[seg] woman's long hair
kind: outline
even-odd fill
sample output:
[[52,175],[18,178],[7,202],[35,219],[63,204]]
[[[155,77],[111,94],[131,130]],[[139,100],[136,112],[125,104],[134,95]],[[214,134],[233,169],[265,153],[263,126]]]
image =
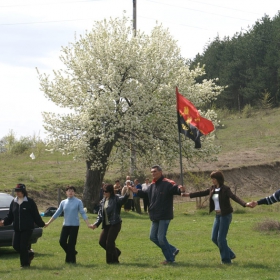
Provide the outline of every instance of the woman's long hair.
[[223,171],[219,171],[220,170],[216,171],[213,171],[210,175],[210,177],[216,179],[218,182],[220,186],[224,184],[224,176],[222,172]]

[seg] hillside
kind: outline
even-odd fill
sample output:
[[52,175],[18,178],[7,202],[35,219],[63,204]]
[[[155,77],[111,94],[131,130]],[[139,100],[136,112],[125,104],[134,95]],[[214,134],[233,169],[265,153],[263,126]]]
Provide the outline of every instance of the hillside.
[[[216,131],[216,144],[221,146],[221,151],[217,156],[217,161],[209,163],[202,162],[198,162],[196,166],[187,170],[194,174],[204,174],[207,179],[209,173],[213,170],[219,169],[224,171],[226,182],[229,186],[236,190],[239,195],[250,197],[258,197],[269,194],[279,188],[280,174],[280,131],[278,127],[280,120],[280,109],[275,109],[268,111],[254,111],[249,118],[245,117],[241,114],[233,114],[221,112],[220,117],[222,125]],[[0,181],[0,191],[10,192],[17,182],[23,182],[27,185],[30,196],[34,196],[41,210],[50,205],[57,205],[58,189],[64,187],[69,184],[73,184],[79,187],[79,195],[81,195],[85,174],[85,166],[84,162],[75,162],[71,156],[63,156],[59,154],[51,154],[41,151],[40,155],[33,161],[29,157],[30,152],[17,156],[13,156],[4,154],[0,154],[0,168],[1,172]],[[109,170],[106,176],[105,181],[112,181],[116,179],[114,170]],[[179,168],[174,168],[173,180],[178,180]],[[190,191],[193,187],[188,179],[183,182]]]
[[217,156],[217,161],[209,163],[202,162],[198,163],[196,167],[189,170],[195,173],[205,172],[208,174],[213,170],[221,169],[225,173],[226,182],[233,188],[237,188],[239,194],[247,196],[260,196],[268,194],[279,188],[280,170],[280,131],[278,127],[280,119],[280,109],[274,109],[269,111],[256,111],[248,118],[242,116],[242,114],[231,114],[221,119],[223,125],[216,132],[216,143],[221,146],[221,151]]

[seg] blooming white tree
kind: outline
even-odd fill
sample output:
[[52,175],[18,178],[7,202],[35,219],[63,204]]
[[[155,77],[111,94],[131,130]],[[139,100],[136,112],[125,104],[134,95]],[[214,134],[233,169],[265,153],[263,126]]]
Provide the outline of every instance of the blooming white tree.
[[[178,141],[175,86],[179,87],[180,92],[193,102],[198,108],[215,99],[222,89],[215,85],[215,81],[204,80],[201,84],[196,83],[195,78],[204,74],[203,68],[198,67],[191,72],[186,62],[181,56],[179,47],[168,31],[160,25],[156,26],[149,35],[139,32],[135,36],[130,22],[127,17],[95,22],[93,29],[68,46],[62,48],[61,59],[65,66],[63,70],[54,71],[54,77],[39,73],[40,85],[47,98],[59,106],[71,109],[71,113],[62,115],[51,113],[43,113],[45,128],[48,132],[51,140],[49,144],[54,149],[60,149],[64,152],[71,152],[85,160],[87,168],[83,197],[83,203],[91,213],[99,200],[99,190],[106,171],[111,162],[120,165],[129,161],[131,146],[141,162],[146,164],[159,163],[167,166],[173,164],[178,157]],[[203,149],[199,151],[194,150],[192,141],[184,147],[188,157],[208,157],[211,152],[215,151],[211,137],[207,137],[203,143]],[[213,120],[215,115],[211,110],[200,114]]]

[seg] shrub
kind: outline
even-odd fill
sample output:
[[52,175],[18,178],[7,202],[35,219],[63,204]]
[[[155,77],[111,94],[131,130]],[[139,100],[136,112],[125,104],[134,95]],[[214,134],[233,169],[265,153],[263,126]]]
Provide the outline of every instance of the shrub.
[[262,232],[263,232],[280,231],[280,222],[278,221],[267,219],[269,220],[266,220],[257,224],[255,227],[255,230]]
[[253,107],[249,104],[247,104],[243,109],[242,114],[244,118],[248,118],[252,116],[253,111]]
[[266,89],[265,92],[261,94],[260,103],[260,108],[266,110],[271,109],[273,106],[273,99],[270,94]]
[[25,137],[24,137],[19,140],[20,141],[15,142],[11,148],[11,153],[14,154],[18,155],[19,154],[23,154],[23,153],[31,148],[33,144],[31,140],[29,138]]

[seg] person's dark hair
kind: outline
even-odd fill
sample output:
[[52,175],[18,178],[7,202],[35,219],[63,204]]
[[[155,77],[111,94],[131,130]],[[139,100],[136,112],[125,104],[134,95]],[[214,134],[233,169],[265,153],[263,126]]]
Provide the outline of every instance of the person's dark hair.
[[155,169],[155,167],[158,171],[162,171],[162,169],[159,165],[155,165],[151,167],[151,169]]
[[104,187],[104,191],[108,192],[108,194],[109,192],[111,197],[115,195],[114,188],[112,184],[109,184]]
[[76,188],[73,186],[67,186],[65,190],[65,191],[69,191],[67,190],[71,189],[75,192],[76,192]]
[[118,179],[114,181],[116,182],[114,183],[120,182],[120,180]]
[[26,190],[26,186],[23,184],[20,183],[16,185],[15,191],[18,192],[23,192],[21,193],[25,196],[28,196],[28,194]]
[[28,196],[28,194],[26,190],[27,189],[24,189],[20,192],[22,192],[24,196]]
[[213,171],[210,175],[210,177],[216,179],[218,181],[219,185],[223,185],[224,183],[224,176],[222,172],[220,171]]

